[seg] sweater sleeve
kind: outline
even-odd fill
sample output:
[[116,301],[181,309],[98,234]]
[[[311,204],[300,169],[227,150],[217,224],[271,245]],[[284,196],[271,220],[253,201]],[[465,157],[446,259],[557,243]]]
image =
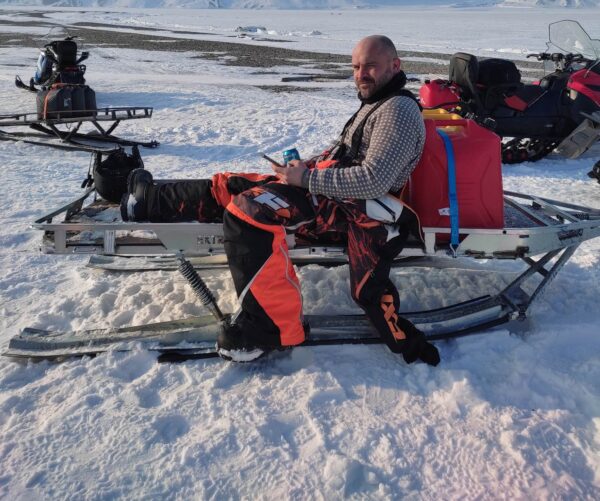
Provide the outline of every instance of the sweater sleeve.
[[321,170],[312,170],[308,179],[308,186],[311,193],[334,197],[347,198],[369,199],[378,197],[388,193],[393,186],[401,186],[408,178],[421,157],[425,134],[423,120],[417,103],[408,97],[398,96],[388,101],[369,117],[365,130],[369,127],[371,132],[364,159],[359,165],[342,168],[333,168]]

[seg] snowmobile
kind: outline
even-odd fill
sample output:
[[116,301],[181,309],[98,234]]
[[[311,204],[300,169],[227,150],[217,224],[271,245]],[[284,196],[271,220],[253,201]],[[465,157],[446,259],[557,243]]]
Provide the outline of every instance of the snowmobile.
[[546,51],[526,56],[541,61],[554,69],[538,81],[528,84],[521,83],[521,75],[514,62],[502,59],[482,58],[460,52],[451,56],[448,80],[426,81],[420,90],[421,105],[426,109],[443,108],[475,120],[507,140],[502,146],[502,161],[507,164],[539,160],[554,150],[568,158],[578,158],[600,138],[600,40],[592,40],[577,21],[564,20],[549,24],[549,38]]
[[[17,74],[14,81],[17,87],[37,94],[36,99],[37,111],[34,113],[0,114],[0,140],[17,141],[67,150],[109,154],[117,152],[124,146],[139,146],[154,148],[160,144],[156,141],[139,141],[126,139],[113,135],[114,130],[124,120],[152,118],[153,107],[97,107],[95,91],[85,84],[86,65],[80,64],[89,57],[89,52],[83,50],[78,56],[78,47],[74,37],[69,36],[63,39],[51,41],[42,48],[38,59],[36,72],[27,86]],[[29,127],[25,132],[4,130],[5,127]],[[82,131],[87,125],[88,131]]]
[[48,88],[57,83],[80,85],[86,84],[84,76],[87,67],[81,63],[89,57],[89,52],[83,50],[77,58],[78,48],[73,36],[69,36],[62,40],[56,40],[44,45],[39,54],[35,75],[30,80],[29,85],[24,84],[18,74],[15,78],[15,85],[19,88],[32,92],[37,92],[41,89],[35,86],[37,85],[43,88]]
[[[500,138],[471,120],[439,110],[424,113],[427,140],[423,158],[409,179],[409,203],[420,214],[422,238],[410,239],[395,262],[395,266],[457,267],[470,266],[469,260],[517,260],[525,264],[501,291],[432,310],[401,313],[433,340],[452,338],[478,332],[513,320],[524,320],[530,307],[585,240],[600,237],[600,210],[526,194],[503,191],[500,158]],[[159,360],[179,360],[217,356],[215,342],[221,321],[227,318],[219,309],[212,293],[203,282],[197,270],[226,267],[222,224],[193,222],[164,223],[122,221],[119,205],[97,197],[97,186],[91,186],[75,201],[36,220],[32,226],[43,232],[42,249],[47,254],[92,254],[88,265],[101,270],[128,272],[151,270],[179,270],[210,314],[179,320],[130,327],[61,332],[27,328],[11,339],[4,355],[14,357],[59,359],[71,356],[93,355],[110,350],[128,350],[137,344],[160,353]],[[364,315],[306,315],[311,330],[306,344],[375,343],[382,342]],[[329,267],[349,263],[344,243],[322,240],[308,241],[295,234],[286,239],[292,261],[295,265],[316,264]]]

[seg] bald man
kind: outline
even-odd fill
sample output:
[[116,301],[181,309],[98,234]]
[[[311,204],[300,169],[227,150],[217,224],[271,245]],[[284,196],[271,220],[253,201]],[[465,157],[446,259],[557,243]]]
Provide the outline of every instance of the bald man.
[[249,174],[218,174],[211,179],[155,185],[148,171],[134,171],[129,181],[129,192],[122,203],[122,218],[132,220],[174,221],[178,220],[223,221],[226,254],[241,306],[240,312],[223,327],[217,342],[220,356],[233,361],[250,361],[273,349],[301,344],[305,339],[308,328],[303,319],[301,289],[288,255],[285,233],[294,233],[311,242],[341,241],[347,245],[352,297],[364,311],[387,345],[395,353],[401,353],[408,364],[419,359],[431,365],[440,363],[438,351],[417,328],[399,314],[399,293],[389,278],[390,265],[411,234],[419,235],[417,216],[399,200],[400,193],[421,156],[425,140],[425,130],[418,103],[412,94],[404,88],[406,79],[393,42],[385,36],[373,35],[359,41],[352,53],[352,66],[361,107],[348,121],[337,139],[323,154],[307,161],[293,160],[286,167],[272,166],[276,176]]

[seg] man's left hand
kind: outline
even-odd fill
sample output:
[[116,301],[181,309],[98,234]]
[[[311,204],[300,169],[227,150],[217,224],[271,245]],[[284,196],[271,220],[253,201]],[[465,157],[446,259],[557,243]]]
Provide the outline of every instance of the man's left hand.
[[281,181],[289,185],[302,187],[302,178],[304,173],[307,169],[306,163],[300,160],[292,160],[284,167],[279,167],[274,164],[271,164],[273,169],[279,177]]

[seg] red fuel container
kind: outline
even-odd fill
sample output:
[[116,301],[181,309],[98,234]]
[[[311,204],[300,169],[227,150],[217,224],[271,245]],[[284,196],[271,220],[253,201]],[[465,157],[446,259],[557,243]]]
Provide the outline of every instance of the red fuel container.
[[446,80],[436,79],[438,80],[428,81],[419,89],[420,104],[425,108],[441,108],[450,109],[459,104],[460,98],[454,87]]
[[[440,114],[438,118],[428,118],[425,112],[426,141],[423,156],[410,177],[408,199],[408,203],[418,214],[422,227],[450,228],[448,184],[447,155],[443,139],[436,130],[441,129],[450,139],[454,149],[457,194],[459,211],[459,228],[476,228],[493,229],[504,228],[504,210],[501,165],[501,140],[496,134],[478,125],[474,121],[465,119],[456,119],[457,115]],[[449,235],[439,235],[437,239],[449,239]],[[443,119],[445,115],[455,119]]]

